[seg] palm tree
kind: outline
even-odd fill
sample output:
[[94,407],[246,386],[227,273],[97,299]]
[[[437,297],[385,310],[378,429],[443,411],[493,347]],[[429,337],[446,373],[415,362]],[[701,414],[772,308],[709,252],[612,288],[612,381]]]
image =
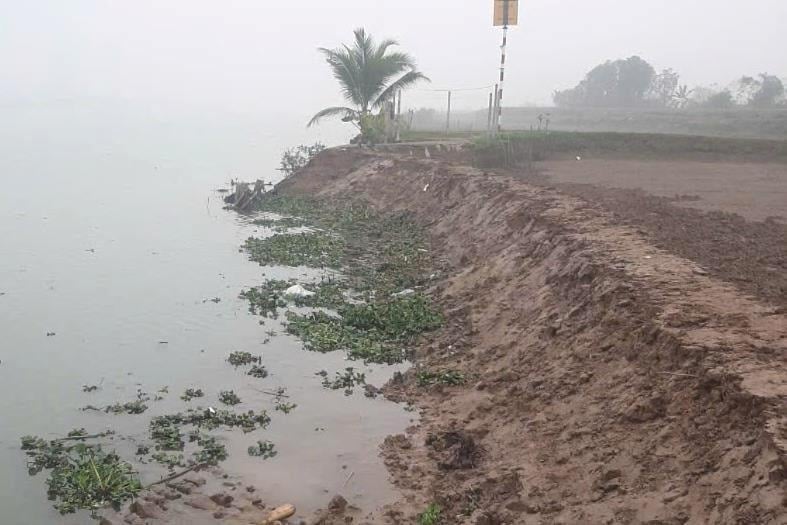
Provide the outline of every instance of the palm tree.
[[414,60],[406,53],[389,51],[392,46],[397,46],[398,42],[388,39],[377,44],[374,40],[362,27],[354,31],[355,41],[352,47],[346,45],[336,49],[320,48],[340,85],[342,93],[351,106],[335,106],[324,109],[316,114],[309,122],[308,126],[316,125],[321,119],[328,117],[341,117],[343,121],[355,123],[361,130],[362,136],[366,135],[367,128],[373,111],[382,109],[386,102],[392,101],[399,90],[403,90],[422,80],[429,81],[427,77],[418,71]]

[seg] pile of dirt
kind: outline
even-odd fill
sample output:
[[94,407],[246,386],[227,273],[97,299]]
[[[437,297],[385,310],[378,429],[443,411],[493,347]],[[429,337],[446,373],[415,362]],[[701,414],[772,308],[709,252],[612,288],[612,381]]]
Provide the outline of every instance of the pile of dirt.
[[[379,153],[350,149],[324,151],[306,170],[282,183],[277,191],[364,199],[383,211],[410,212],[431,232],[435,248],[450,270],[431,291],[443,306],[448,326],[420,348],[414,369],[385,390],[389,398],[413,401],[423,412],[420,426],[386,440],[382,453],[403,499],[371,520],[382,523],[413,523],[428,504],[437,503],[444,523],[477,525],[535,523],[787,523],[787,317],[782,310],[741,294],[723,271],[708,273],[681,252],[680,244],[667,235],[659,247],[644,231],[623,223],[607,210],[557,189],[534,185],[510,176],[395,152]],[[426,370],[454,371],[464,384],[419,385],[418,372]],[[769,238],[719,233],[723,250],[769,242]],[[681,228],[681,215],[660,217],[668,231]]]

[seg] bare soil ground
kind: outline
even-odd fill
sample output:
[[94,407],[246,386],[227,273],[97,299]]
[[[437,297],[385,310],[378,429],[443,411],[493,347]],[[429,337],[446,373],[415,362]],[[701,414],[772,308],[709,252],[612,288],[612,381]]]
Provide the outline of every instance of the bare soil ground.
[[604,187],[626,189],[640,189],[650,194],[673,199],[675,204],[707,211],[718,211],[737,214],[751,221],[762,221],[771,218],[787,223],[787,164],[714,162],[617,160],[613,159],[583,159],[579,161],[548,161],[538,164],[549,178],[555,182],[599,185]]
[[[448,270],[433,292],[443,305],[450,325],[420,348],[416,365],[431,370],[458,370],[471,380],[461,386],[418,387],[412,370],[401,383],[388,385],[387,396],[414,401],[422,410],[421,426],[386,440],[382,451],[403,500],[362,522],[412,523],[430,501],[440,504],[444,524],[629,523],[787,523],[787,317],[784,310],[783,285],[769,285],[785,269],[783,226],[775,222],[755,223],[733,215],[720,222],[717,217],[638,191],[638,201],[626,193],[550,184],[515,173],[483,172],[466,166],[394,152],[376,154],[350,149],[328,151],[279,190],[363,198],[383,210],[412,212],[432,232],[435,251],[444,258]],[[738,279],[732,259],[750,253]],[[339,512],[318,523],[345,523]]]

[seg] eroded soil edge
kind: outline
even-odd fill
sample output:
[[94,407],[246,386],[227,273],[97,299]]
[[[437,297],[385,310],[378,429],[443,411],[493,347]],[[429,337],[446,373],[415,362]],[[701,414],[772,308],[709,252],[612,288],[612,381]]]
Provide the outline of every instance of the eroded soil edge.
[[[383,446],[384,458],[405,499],[371,518],[378,522],[409,523],[432,501],[440,505],[444,523],[787,523],[785,453],[787,449],[787,339],[787,316],[776,307],[745,297],[735,286],[707,274],[694,263],[671,253],[669,246],[655,247],[636,229],[620,224],[602,209],[554,189],[531,185],[519,179],[433,159],[416,159],[405,153],[371,153],[352,148],[326,151],[305,170],[279,185],[277,192],[363,199],[383,211],[409,211],[432,233],[434,246],[451,271],[432,291],[445,310],[448,326],[418,351],[417,369],[456,370],[471,380],[460,386],[418,386],[414,369],[400,384],[388,385],[387,396],[412,401],[422,409],[422,424],[405,435],[390,437]],[[320,522],[344,523],[339,512]]]

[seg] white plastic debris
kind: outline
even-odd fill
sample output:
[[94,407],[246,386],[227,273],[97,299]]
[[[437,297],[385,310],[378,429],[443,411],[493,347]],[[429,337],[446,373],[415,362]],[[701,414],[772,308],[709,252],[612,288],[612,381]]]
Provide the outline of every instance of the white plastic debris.
[[579,161],[583,160],[582,159],[581,156],[576,156],[576,160]]
[[311,292],[300,285],[294,285],[285,290],[284,295],[286,296],[303,297],[307,297],[315,295],[315,292]]
[[401,297],[411,295],[415,293],[415,290],[409,288],[398,292],[394,293],[393,292],[392,297]]
[[424,187],[423,190],[425,192],[427,192],[429,188],[430,184],[427,183]]

